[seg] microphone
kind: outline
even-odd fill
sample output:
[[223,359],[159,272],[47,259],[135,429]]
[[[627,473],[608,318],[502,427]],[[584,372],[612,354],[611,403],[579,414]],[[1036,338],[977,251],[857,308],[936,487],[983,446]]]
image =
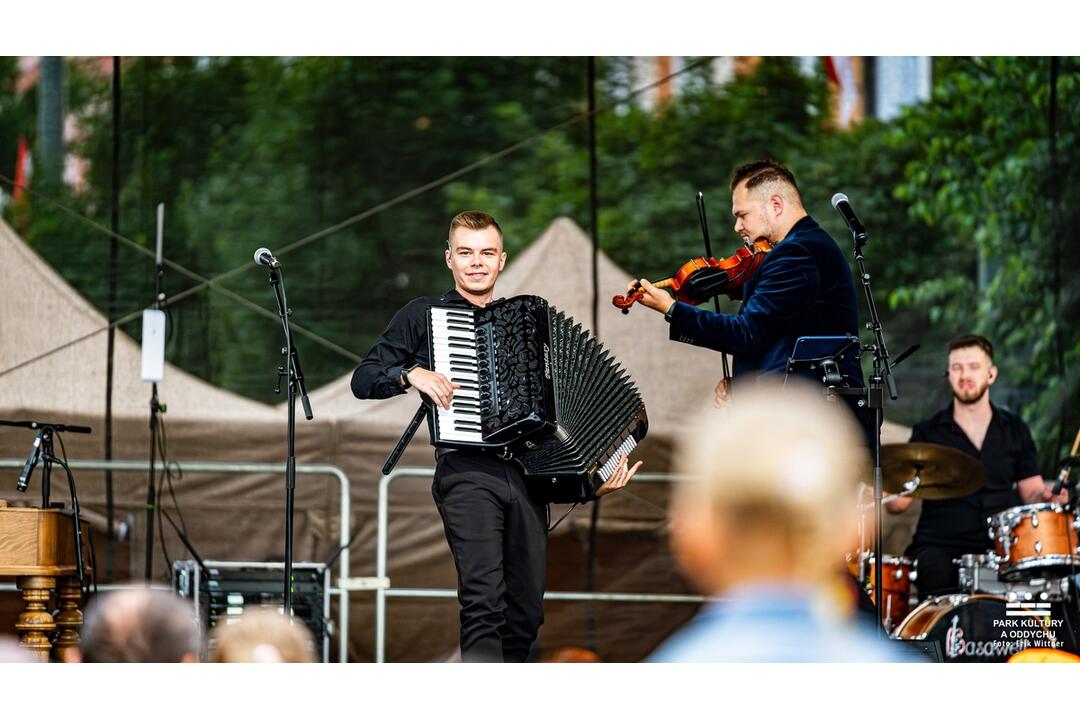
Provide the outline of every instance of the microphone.
[[837,210],[844,220],[849,230],[852,234],[857,244],[862,246],[868,239],[868,234],[864,227],[855,214],[846,195],[842,193],[836,193],[831,200],[832,207]]
[[280,267],[280,263],[272,254],[268,248],[263,247],[255,251],[254,260],[257,265],[264,265],[271,268],[276,268]]
[[45,431],[41,431],[36,436],[33,444],[22,471],[18,478],[16,489],[20,492],[25,492],[28,486],[32,472],[40,457],[43,437]]

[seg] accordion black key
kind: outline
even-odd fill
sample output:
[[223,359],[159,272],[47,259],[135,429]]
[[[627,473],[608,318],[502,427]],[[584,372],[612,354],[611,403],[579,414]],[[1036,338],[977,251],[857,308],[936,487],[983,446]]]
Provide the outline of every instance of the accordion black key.
[[436,446],[501,451],[521,465],[537,497],[550,502],[582,502],[615,471],[620,455],[628,454],[647,433],[648,422],[644,404],[630,377],[594,337],[579,324],[537,296],[515,296],[478,308],[434,305],[428,309],[428,340],[432,369],[459,384],[448,411],[428,400],[430,433]]

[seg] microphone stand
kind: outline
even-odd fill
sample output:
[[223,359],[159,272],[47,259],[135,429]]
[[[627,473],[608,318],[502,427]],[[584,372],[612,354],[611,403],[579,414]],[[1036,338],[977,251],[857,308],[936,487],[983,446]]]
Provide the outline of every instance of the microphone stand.
[[879,630],[883,635],[888,636],[881,613],[883,608],[881,601],[883,572],[882,562],[883,546],[883,476],[881,464],[881,431],[884,420],[884,389],[888,390],[890,399],[897,400],[899,396],[892,371],[893,367],[915,351],[919,346],[914,346],[901,354],[895,363],[891,363],[870,283],[871,275],[866,271],[863,250],[869,239],[869,235],[854,215],[845,195],[838,193],[833,197],[833,206],[845,220],[853,239],[853,255],[865,296],[870,318],[865,327],[874,333],[875,343],[862,346],[861,352],[872,352],[874,357],[873,370],[867,387],[858,389],[833,389],[830,394],[858,397],[857,404],[860,409],[873,411],[874,428],[872,434],[874,468],[873,472],[874,490],[874,503],[876,523],[874,558],[874,604],[879,617]]
[[876,521],[874,559],[874,605],[879,618],[878,627],[883,636],[888,636],[882,617],[883,543],[883,475],[881,463],[881,431],[884,420],[884,401],[883,388],[888,390],[890,399],[895,400],[899,397],[880,320],[870,284],[871,276],[866,270],[863,249],[868,240],[868,233],[852,231],[853,253],[859,276],[865,295],[870,318],[865,328],[874,332],[875,343],[863,346],[863,351],[872,351],[874,358],[872,374],[866,388],[858,389],[857,393],[861,396],[857,403],[860,408],[873,411],[873,457],[874,505]]
[[[153,548],[154,514],[156,507],[155,466],[157,446],[158,412],[165,412],[166,407],[159,402],[158,393],[158,382],[152,382],[152,393],[150,401],[150,417],[149,421],[150,437],[150,446],[147,497],[146,507],[147,525],[145,555],[145,583],[148,587],[152,582],[153,565]],[[161,255],[159,237],[159,246],[155,274],[155,298],[153,306],[155,310],[160,310],[165,297],[162,288],[164,272],[164,266]]]
[[274,290],[286,343],[281,353],[286,359],[286,367],[278,366],[278,385],[274,392],[280,393],[281,378],[288,377],[288,414],[286,480],[286,527],[284,573],[284,612],[291,622],[292,586],[293,530],[295,486],[295,419],[297,394],[301,399],[306,419],[311,420],[313,416],[302,373],[297,349],[294,343],[289,322],[292,312],[287,303],[283,274],[279,264],[275,263],[270,266],[269,281]]
[[20,427],[38,430],[31,450],[17,483],[16,489],[20,492],[26,492],[34,468],[38,462],[42,461],[42,509],[50,508],[51,472],[53,463],[61,465],[65,469],[69,483],[69,490],[72,500],[72,515],[74,526],[73,532],[76,570],[81,589],[85,588],[85,561],[83,551],[81,527],[81,517],[74,478],[68,464],[55,455],[53,449],[54,434],[58,432],[69,432],[87,434],[92,432],[91,428],[84,426],[71,426],[58,423],[43,423],[36,421],[0,421],[0,426]]

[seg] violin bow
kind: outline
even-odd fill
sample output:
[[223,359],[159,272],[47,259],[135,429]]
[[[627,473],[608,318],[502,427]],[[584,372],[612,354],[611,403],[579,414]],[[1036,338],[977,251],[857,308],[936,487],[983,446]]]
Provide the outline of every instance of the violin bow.
[[[700,190],[696,197],[696,203],[704,241],[705,253],[706,258],[712,258],[711,241],[708,227],[703,195]],[[722,367],[724,380],[730,390],[731,375],[730,373],[727,354],[722,352]],[[715,312],[720,313],[720,305],[718,296],[714,295],[713,299]]]

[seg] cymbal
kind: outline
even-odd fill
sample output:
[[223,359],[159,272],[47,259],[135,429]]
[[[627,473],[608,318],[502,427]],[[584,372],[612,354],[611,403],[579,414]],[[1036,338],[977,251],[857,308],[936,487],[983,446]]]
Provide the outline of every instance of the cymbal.
[[934,500],[957,498],[972,494],[985,484],[985,468],[981,462],[964,452],[946,446],[930,443],[913,442],[882,445],[881,458],[884,492],[901,494],[912,497]]

